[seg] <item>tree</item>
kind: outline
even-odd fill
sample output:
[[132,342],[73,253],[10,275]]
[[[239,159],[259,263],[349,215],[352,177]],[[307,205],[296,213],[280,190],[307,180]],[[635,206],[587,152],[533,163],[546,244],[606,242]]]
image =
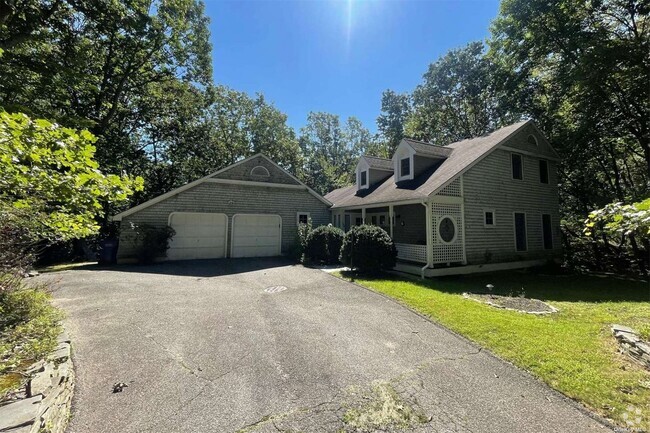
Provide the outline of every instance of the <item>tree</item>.
[[493,64],[484,54],[484,45],[480,42],[474,42],[461,49],[451,51],[437,61],[431,64],[424,76],[424,82],[417,87],[413,93],[413,112],[406,124],[406,135],[416,138],[442,145],[468,138],[479,136],[491,131],[516,118],[502,108],[493,79]]
[[327,193],[334,189],[348,185],[353,182],[354,171],[359,155],[363,154],[372,144],[373,137],[358,119],[351,117],[347,119],[346,124],[342,126],[338,115],[321,112],[311,112],[308,116],[307,125],[301,129],[299,140],[300,146],[305,158],[305,163],[303,173],[303,180],[321,194]]
[[380,134],[386,145],[386,151],[381,153],[385,154],[376,156],[392,155],[395,150],[404,136],[405,125],[412,111],[410,95],[406,93],[402,94],[398,94],[391,90],[387,90],[383,92],[381,102],[381,113],[377,119],[377,126]]
[[5,2],[0,9],[0,47],[4,52],[0,68],[0,99],[5,109],[11,112],[24,112],[36,117],[48,118],[68,127],[89,129],[97,138],[97,159],[103,169],[112,172],[126,171],[144,173],[147,162],[147,148],[152,145],[146,130],[158,113],[164,114],[175,101],[160,96],[175,82],[184,83],[187,92],[201,91],[212,82],[209,36],[203,3],[197,0],[140,0],[128,1],[58,0],[24,0],[19,2]]
[[[14,225],[28,228],[31,239],[44,239],[50,241],[58,241],[84,237],[96,233],[99,228],[97,220],[104,203],[125,202],[134,191],[142,189],[142,179],[127,176],[105,175],[100,171],[94,157],[95,149],[93,145],[95,138],[89,131],[77,131],[59,126],[43,119],[33,120],[24,114],[0,112],[0,211],[3,215],[2,222],[9,221]],[[17,220],[6,213],[25,216]]]

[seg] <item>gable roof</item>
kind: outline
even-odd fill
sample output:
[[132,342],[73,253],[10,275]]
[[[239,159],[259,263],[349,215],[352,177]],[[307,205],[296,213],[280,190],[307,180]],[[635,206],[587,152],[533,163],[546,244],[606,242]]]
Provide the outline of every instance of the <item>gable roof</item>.
[[[458,176],[470,168],[526,125],[533,121],[527,120],[504,127],[483,136],[452,143],[443,148],[449,154],[444,160],[428,169],[412,180],[396,183],[394,175],[366,190],[358,193],[355,186],[341,188],[328,193],[325,198],[334,203],[333,208],[351,207],[395,202],[424,200],[449,184]],[[441,147],[411,140],[407,140],[407,144],[416,146],[427,151],[426,146],[434,148],[437,153]]]
[[447,147],[424,142],[411,139],[405,137],[402,141],[409,145],[413,149],[417,155],[428,157],[445,158],[449,156],[453,151]]
[[393,171],[393,163],[391,159],[377,157],[373,156],[363,155],[360,157],[365,160],[371,169],[386,171]]
[[[164,194],[160,195],[140,204],[115,215],[112,218],[113,221],[121,221],[123,217],[127,216],[142,210],[176,195],[210,180],[215,176],[258,157],[262,157],[275,166],[298,183],[297,187],[302,186],[312,195],[328,206],[333,204],[302,182],[297,178],[265,155],[261,153],[253,155],[221,169],[201,178],[181,186]],[[243,184],[249,183],[252,185],[260,185],[259,182],[249,181],[237,181]],[[271,187],[276,186],[281,186],[284,184],[264,183],[261,186],[267,185]]]

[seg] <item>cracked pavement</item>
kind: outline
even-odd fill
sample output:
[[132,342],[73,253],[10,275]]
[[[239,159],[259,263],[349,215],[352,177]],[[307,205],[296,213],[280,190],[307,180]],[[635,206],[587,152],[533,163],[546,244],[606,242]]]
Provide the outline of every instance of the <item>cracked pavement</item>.
[[[148,266],[122,266],[106,269],[90,266],[36,277],[55,283],[55,303],[67,312],[66,327],[73,341],[77,384],[69,433],[134,432],[482,432],[606,432],[611,430],[532,377],[390,300],[318,270],[304,268],[280,259],[241,259],[167,263]],[[116,381],[130,384],[122,393],[111,393]],[[289,287],[283,292],[265,293],[264,288],[281,285]]]

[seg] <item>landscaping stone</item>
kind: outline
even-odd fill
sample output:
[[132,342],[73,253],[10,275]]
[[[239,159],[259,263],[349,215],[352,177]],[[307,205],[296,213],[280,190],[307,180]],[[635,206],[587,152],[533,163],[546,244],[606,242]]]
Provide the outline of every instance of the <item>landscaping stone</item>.
[[0,407],[0,433],[10,429],[22,426],[33,424],[40,412],[41,406],[39,403],[43,398],[41,395],[25,399],[6,405]]
[[522,312],[525,313],[542,315],[554,313],[558,311],[556,308],[540,300],[531,298],[507,296],[487,294],[469,293],[463,293],[463,297],[489,305],[493,307]]
[[637,332],[631,328],[616,324],[611,327],[614,336],[619,344],[619,351],[625,354],[642,365],[647,369],[650,370],[650,343],[642,341]]
[[74,372],[70,352],[70,346],[68,337],[64,335],[59,337],[60,344],[54,352],[49,356],[47,361],[40,361],[32,365],[27,371],[32,376],[28,383],[27,387],[29,398],[23,398],[0,407],[0,433],[63,433],[68,423],[71,402],[74,386]]

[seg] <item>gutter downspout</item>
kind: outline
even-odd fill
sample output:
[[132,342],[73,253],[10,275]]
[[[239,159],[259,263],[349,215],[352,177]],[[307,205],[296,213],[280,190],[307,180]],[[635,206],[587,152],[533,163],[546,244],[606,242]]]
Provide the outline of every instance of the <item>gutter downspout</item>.
[[423,201],[421,204],[426,208],[425,214],[425,218],[426,228],[425,230],[427,238],[426,244],[427,252],[427,261],[426,265],[421,268],[421,278],[423,279],[425,278],[424,271],[432,265],[432,250],[430,247],[432,237],[431,228],[432,230],[431,223],[431,204]]

